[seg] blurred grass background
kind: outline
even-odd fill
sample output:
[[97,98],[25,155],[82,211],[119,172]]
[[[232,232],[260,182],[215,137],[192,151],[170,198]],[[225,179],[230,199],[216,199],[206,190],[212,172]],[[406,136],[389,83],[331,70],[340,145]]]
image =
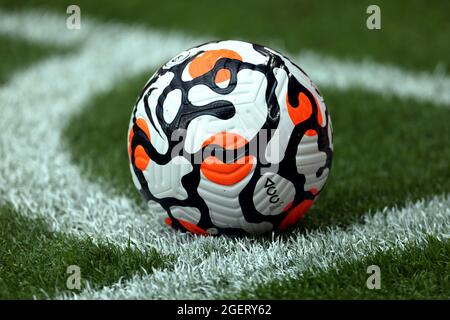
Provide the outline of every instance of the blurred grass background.
[[[381,62],[400,64],[405,67],[423,70],[434,69],[439,63],[441,71],[449,72],[450,52],[449,40],[450,28],[450,2],[445,0],[379,1],[364,0],[360,1],[345,0],[341,1],[285,0],[278,1],[266,0],[238,0],[218,1],[202,0],[142,1],[138,0],[116,1],[98,0],[94,1],[84,0],[73,1],[69,0],[56,1],[40,0],[2,0],[1,6],[10,9],[37,8],[52,9],[64,15],[69,4],[76,4],[80,6],[82,15],[97,17],[102,20],[111,20],[134,24],[141,24],[166,30],[176,30],[201,36],[210,35],[219,38],[230,38],[265,43],[269,41],[293,53],[303,49],[309,49],[343,58],[361,59],[369,57]],[[381,9],[381,30],[367,30],[366,25],[367,16],[366,8],[372,4],[377,4]]]

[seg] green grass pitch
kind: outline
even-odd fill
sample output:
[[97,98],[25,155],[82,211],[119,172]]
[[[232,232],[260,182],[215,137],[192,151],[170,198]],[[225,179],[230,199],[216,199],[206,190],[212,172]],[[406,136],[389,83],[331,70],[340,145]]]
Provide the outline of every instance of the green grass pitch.
[[[230,1],[214,4],[179,0],[154,4],[135,0],[123,2],[91,1],[78,1],[83,16],[164,30],[178,31],[200,37],[204,35],[220,39],[233,38],[277,45],[292,53],[307,50],[345,60],[372,61],[399,66],[407,70],[437,73],[449,78],[450,68],[450,43],[447,38],[450,33],[450,2],[437,1],[432,5],[423,1],[378,1],[382,11],[382,31],[367,31],[365,9],[371,2],[331,1]],[[333,120],[335,153],[330,177],[323,195],[296,229],[281,237],[334,227],[346,228],[353,224],[362,222],[362,215],[389,207],[402,207],[412,202],[450,193],[450,108],[407,98],[403,99],[353,89],[344,91],[333,88],[320,88]],[[133,245],[119,247],[104,240],[96,241],[88,236],[80,238],[53,230],[45,219],[31,219],[3,201],[0,192],[0,299],[54,298],[63,293],[78,294],[66,288],[66,265],[77,264],[83,269],[83,285],[98,289],[135,276],[150,274],[156,270],[171,270],[176,257],[160,252],[153,248],[139,249]],[[383,252],[375,250],[361,261],[340,263],[334,270],[311,270],[287,280],[262,283],[254,288],[226,296],[230,299],[448,299],[450,295],[450,243],[447,235],[440,238],[430,235],[423,246],[410,245],[401,252],[394,250]],[[63,133],[63,144],[86,178],[109,186],[115,193],[127,196],[139,204],[141,200],[131,181],[126,150],[126,134],[132,107],[142,87],[154,69],[131,78],[126,78],[112,89],[92,97],[82,111],[71,118]],[[38,44],[0,34],[0,88],[12,79],[14,75],[47,58],[76,52],[77,47],[62,48]],[[0,8],[19,12],[36,8],[64,14],[71,1],[7,1],[0,3]],[[365,285],[367,265],[381,265],[382,271],[382,290],[368,290]],[[3,150],[0,144],[0,162]]]

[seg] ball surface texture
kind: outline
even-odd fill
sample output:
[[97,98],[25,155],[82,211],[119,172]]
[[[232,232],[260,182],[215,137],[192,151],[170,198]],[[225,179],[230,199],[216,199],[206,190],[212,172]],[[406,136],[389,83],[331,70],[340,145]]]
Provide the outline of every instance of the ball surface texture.
[[132,177],[135,185],[149,204],[149,214],[164,215],[166,223],[173,228],[201,235],[239,234],[253,234],[284,230],[294,225],[303,217],[322,191],[330,171],[333,150],[331,119],[319,90],[303,70],[283,55],[267,47],[246,42],[229,40],[204,44],[181,53],[162,66],[146,83],[133,110],[128,133],[128,152]]

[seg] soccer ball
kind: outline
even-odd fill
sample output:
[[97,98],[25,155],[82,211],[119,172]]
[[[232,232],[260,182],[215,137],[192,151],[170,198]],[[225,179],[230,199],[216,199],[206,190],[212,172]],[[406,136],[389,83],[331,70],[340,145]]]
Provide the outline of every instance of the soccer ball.
[[163,215],[167,224],[176,229],[203,235],[236,234],[251,234],[285,230],[300,220],[320,194],[329,174],[333,152],[331,119],[319,90],[304,71],[283,55],[269,48],[260,45],[238,41],[220,41],[207,43],[182,52],[160,68],[145,85],[133,110],[128,133],[128,152],[132,177],[135,185],[148,203],[151,214]]

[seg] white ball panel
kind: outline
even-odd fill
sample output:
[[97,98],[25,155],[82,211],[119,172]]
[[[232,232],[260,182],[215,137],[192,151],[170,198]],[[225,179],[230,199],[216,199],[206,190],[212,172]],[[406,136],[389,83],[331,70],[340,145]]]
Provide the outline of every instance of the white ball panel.
[[243,216],[239,201],[239,195],[242,190],[247,184],[253,174],[255,165],[254,163],[252,170],[245,178],[233,185],[228,186],[215,183],[209,180],[201,172],[201,177],[198,189],[198,193],[205,201],[209,209],[212,222],[219,227],[230,227],[236,224],[236,220]]
[[163,115],[164,119],[167,123],[171,123],[174,119],[176,116],[181,106],[182,93],[180,89],[175,89],[167,94],[166,98],[163,105]]
[[138,190],[142,190],[140,189],[142,188],[140,183],[135,173],[132,165],[131,162],[129,163],[131,175],[132,176],[132,180],[135,186]]
[[186,143],[185,146],[186,151],[193,153],[201,149],[203,143],[211,136],[220,132],[226,131],[238,134],[250,141],[258,132],[266,120],[267,114],[267,105],[265,99],[265,92],[267,85],[267,81],[264,75],[258,71],[248,70],[243,70],[238,73],[237,87],[230,94],[222,95],[216,93],[206,86],[202,85],[195,86],[188,92],[188,99],[195,105],[202,106],[214,101],[221,100],[227,100],[234,104],[236,112],[232,118],[226,120],[222,120],[210,115],[203,115],[192,120],[187,129]]
[[150,132],[151,142],[156,151],[161,154],[165,154],[167,151],[169,146],[167,137],[164,134],[161,127],[159,122],[156,116],[156,109],[157,101],[161,94],[163,90],[167,87],[174,76],[174,73],[169,72],[164,75],[159,77],[147,90],[153,90],[148,99],[149,107],[153,122],[156,127],[153,126],[149,119],[145,110],[145,105],[143,99],[139,101],[136,107],[136,118],[143,118],[146,122]]
[[318,177],[317,178],[315,174],[307,176],[306,177],[306,181],[304,187],[304,191],[308,191],[314,188],[318,190],[318,191],[322,189],[327,180],[329,172],[329,168],[326,168],[322,173],[322,175]]
[[289,116],[286,103],[286,98],[288,86],[288,76],[285,70],[279,68],[275,68],[274,71],[277,81],[277,86],[275,92],[280,109],[280,121],[277,129],[266,147],[265,157],[267,161],[273,164],[279,163],[283,160],[288,143],[294,127],[293,123]]
[[255,187],[255,191],[253,197],[253,202],[257,211],[264,215],[278,215],[287,207],[289,203],[293,201],[295,196],[295,188],[292,182],[275,173],[269,173],[260,177]]
[[197,208],[193,207],[186,207],[174,206],[170,208],[172,215],[177,219],[183,220],[189,222],[193,224],[198,224],[200,220],[201,214],[201,213]]
[[327,130],[330,146],[331,150],[335,150],[334,149],[332,134],[333,130],[332,128],[332,124],[330,116],[328,116],[328,126]]
[[147,182],[149,189],[153,196],[159,199],[167,197],[173,197],[180,200],[185,200],[187,197],[187,193],[181,183],[181,178],[192,171],[193,167],[189,161],[183,157],[179,156],[172,159],[171,161],[164,165],[159,165],[154,161],[150,161],[146,169],[143,173]]
[[296,161],[297,169],[300,174],[304,174],[306,179],[304,187],[305,192],[315,188],[320,191],[325,183],[328,176],[328,168],[324,170],[320,177],[316,177],[317,170],[324,166],[326,162],[326,156],[325,152],[319,151],[317,143],[318,139],[317,135],[311,136],[304,135],[301,140],[297,150]]

